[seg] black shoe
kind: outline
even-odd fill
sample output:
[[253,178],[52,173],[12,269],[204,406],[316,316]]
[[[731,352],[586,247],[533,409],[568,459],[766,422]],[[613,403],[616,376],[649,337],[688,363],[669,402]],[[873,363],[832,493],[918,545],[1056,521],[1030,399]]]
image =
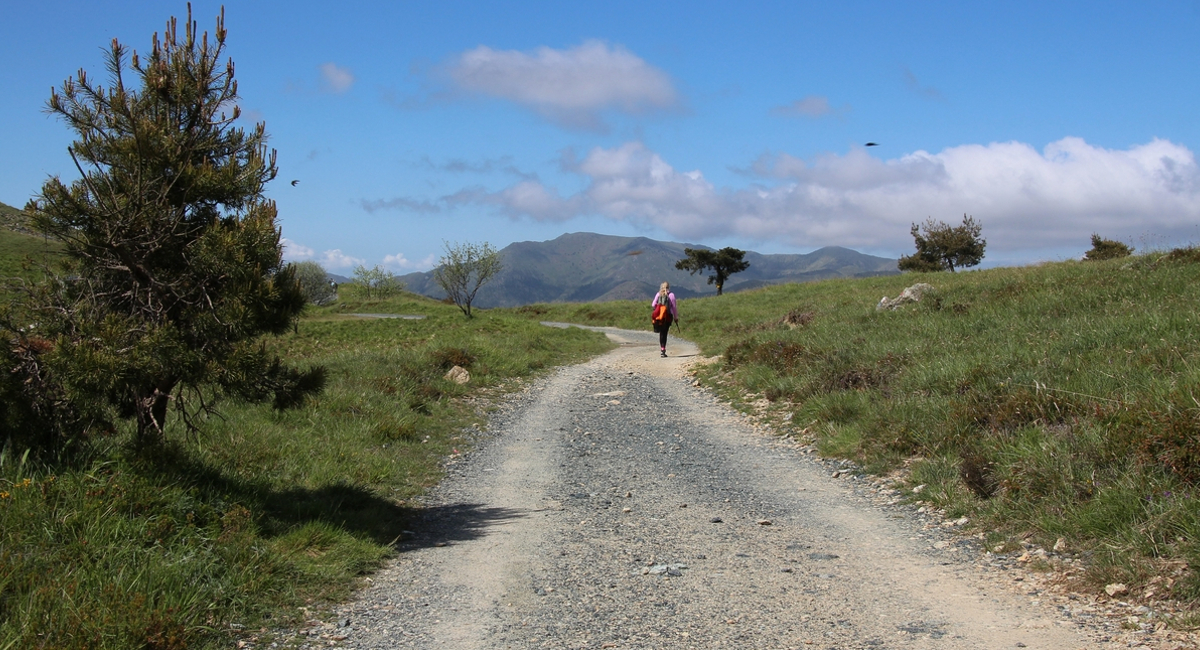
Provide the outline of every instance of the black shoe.
[[665,358],[667,357],[667,353],[665,351],[661,351],[661,355],[659,355],[663,358]]

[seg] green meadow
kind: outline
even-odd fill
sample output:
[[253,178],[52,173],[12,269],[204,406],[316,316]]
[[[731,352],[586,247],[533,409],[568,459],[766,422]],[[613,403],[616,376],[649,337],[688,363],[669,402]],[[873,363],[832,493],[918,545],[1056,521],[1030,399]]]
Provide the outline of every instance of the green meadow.
[[[404,534],[417,497],[441,478],[447,457],[469,450],[492,404],[531,377],[610,349],[602,335],[577,329],[557,330],[506,314],[485,312],[468,321],[455,306],[407,294],[386,300],[360,300],[356,286],[343,286],[337,306],[308,311],[294,333],[268,341],[268,345],[299,365],[321,364],[330,372],[326,391],[300,408],[279,413],[268,406],[225,403],[192,435],[179,425],[169,430],[169,445],[151,452],[132,452],[128,430],[90,441],[85,456],[57,466],[40,465],[13,448],[0,453],[0,648],[226,648],[238,640],[301,621],[304,613],[346,598],[364,574],[378,568]],[[356,318],[346,313],[423,314],[422,320]],[[468,368],[472,380],[463,386],[443,377],[454,364]]]
[[[967,516],[989,546],[1015,551],[1024,540],[1050,547],[1059,539],[1089,567],[1077,588],[1097,591],[1110,582],[1126,582],[1134,599],[1148,596],[1200,600],[1200,344],[1197,340],[1200,252],[1186,249],[1109,261],[794,284],[681,302],[682,334],[714,359],[698,375],[739,409],[765,408],[780,432],[808,438],[827,456],[849,458],[878,475],[902,469],[915,496],[954,517]],[[266,342],[297,366],[326,365],[330,375],[325,393],[288,412],[227,401],[193,433],[174,426],[165,447],[135,452],[126,428],[87,441],[86,454],[52,465],[10,448],[0,453],[0,648],[219,648],[293,623],[345,597],[392,553],[417,508],[414,500],[441,478],[447,459],[470,449],[495,402],[538,375],[611,349],[604,337],[590,331],[541,327],[540,319],[649,330],[649,301],[542,305],[480,311],[469,320],[454,306],[406,293],[383,300],[365,300],[355,285],[343,285],[337,304],[308,310],[293,333]],[[24,273],[14,256],[44,254],[45,242],[0,230],[0,261],[5,274]],[[919,280],[936,288],[923,302],[882,313],[874,305]],[[469,369],[472,381],[462,386],[443,377],[455,364]],[[421,320],[358,318],[354,313],[423,315]]]
[[[700,375],[735,405],[747,410],[757,401],[783,432],[810,438],[825,456],[853,459],[877,475],[907,468],[909,487],[924,486],[918,498],[954,517],[969,516],[972,532],[985,532],[987,547],[1013,551],[1026,539],[1050,549],[1059,539],[1089,567],[1077,587],[1095,592],[1114,581],[1129,585],[1133,598],[1168,595],[1193,602],[1200,596],[1200,250],[1188,248],[1102,262],[1062,262],[1026,267],[796,284],[680,302],[681,334],[716,359]],[[639,328],[649,327],[649,296],[645,301],[579,305],[533,305],[514,310],[531,318]],[[933,285],[934,295],[894,311],[876,311],[875,304],[919,281]]]

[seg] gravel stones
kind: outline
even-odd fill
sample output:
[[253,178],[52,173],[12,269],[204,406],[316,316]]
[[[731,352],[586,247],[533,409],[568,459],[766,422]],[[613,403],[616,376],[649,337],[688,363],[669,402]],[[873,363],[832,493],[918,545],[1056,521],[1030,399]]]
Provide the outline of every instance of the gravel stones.
[[624,347],[589,363],[562,369],[496,410],[485,441],[450,467],[448,478],[424,501],[425,514],[398,545],[398,557],[331,618],[354,624],[296,638],[299,647],[390,648],[745,648],[834,647],[955,648],[1000,647],[1081,647],[1087,638],[1061,625],[1029,630],[1020,624],[1035,617],[1027,601],[997,589],[982,591],[965,562],[931,547],[955,529],[925,529],[912,508],[873,501],[899,497],[869,491],[856,467],[828,467],[798,444],[765,437],[692,383],[684,365],[696,349],[681,341],[673,343],[679,357],[658,360],[654,334],[617,332]]

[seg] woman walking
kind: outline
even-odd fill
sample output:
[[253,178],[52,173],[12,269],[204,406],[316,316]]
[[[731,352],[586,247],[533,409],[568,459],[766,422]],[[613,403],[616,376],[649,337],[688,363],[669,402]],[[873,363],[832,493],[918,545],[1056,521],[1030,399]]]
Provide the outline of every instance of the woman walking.
[[667,357],[666,346],[668,331],[672,323],[678,321],[676,297],[670,291],[669,282],[663,282],[652,300],[652,321],[654,331],[659,334],[661,357]]

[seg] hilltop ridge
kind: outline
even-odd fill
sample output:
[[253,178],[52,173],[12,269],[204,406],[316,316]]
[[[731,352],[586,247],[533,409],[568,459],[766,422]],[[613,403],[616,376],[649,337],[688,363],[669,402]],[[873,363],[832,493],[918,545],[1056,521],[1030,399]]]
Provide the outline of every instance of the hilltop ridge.
[[[551,241],[514,243],[500,250],[505,269],[479,292],[475,305],[482,307],[510,307],[541,302],[599,302],[639,298],[651,295],[662,281],[669,281],[678,297],[689,298],[715,294],[715,288],[707,284],[707,275],[691,275],[675,268],[675,262],[684,257],[684,248],[709,248],[692,244],[659,241],[643,237],[623,237],[590,233],[567,233]],[[734,292],[788,282],[803,282],[833,278],[862,277],[897,274],[896,260],[868,255],[842,247],[826,247],[807,254],[763,254],[747,251],[745,259],[751,263],[748,270],[730,277],[725,286],[725,292]],[[445,296],[428,271],[401,276],[409,291],[437,298]]]

